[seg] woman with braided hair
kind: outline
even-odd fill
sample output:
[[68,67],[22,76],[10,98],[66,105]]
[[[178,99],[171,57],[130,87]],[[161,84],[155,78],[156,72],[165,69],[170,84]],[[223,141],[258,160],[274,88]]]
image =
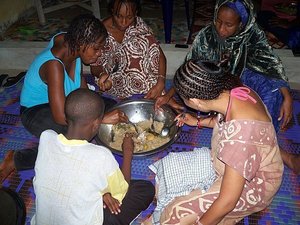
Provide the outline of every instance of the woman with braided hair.
[[[80,15],[73,19],[67,31],[55,35],[50,41],[48,45],[34,60],[26,73],[23,88],[21,92],[20,103],[21,107],[20,112],[23,125],[30,133],[39,138],[42,132],[48,129],[54,130],[58,133],[63,133],[67,130],[64,106],[66,97],[71,91],[81,88],[87,88],[86,82],[82,75],[82,63],[86,64],[90,64],[95,62],[100,54],[106,42],[107,32],[103,24],[96,18],[93,15],[87,14],[85,15]],[[33,148],[16,151],[9,151],[4,160],[0,165],[0,183],[15,169],[19,170],[30,169],[34,168],[37,152],[37,147]],[[127,119],[121,111],[113,111],[106,114],[102,122],[107,123],[116,123],[121,120],[126,121]],[[105,99],[106,106],[114,103],[109,99]]]
[[[293,101],[290,93],[288,81],[282,62],[278,56],[273,52],[272,48],[269,44],[264,32],[259,27],[256,22],[254,7],[252,1],[248,0],[218,0],[216,5],[213,23],[200,30],[196,37],[185,60],[191,59],[204,58],[206,60],[220,62],[226,59],[228,63],[226,66],[228,71],[232,74],[241,78],[242,83],[254,90],[260,97],[266,106],[271,116],[276,131],[282,130],[286,129],[288,124],[292,118],[293,112],[292,106]],[[297,174],[300,174],[300,155],[288,153],[287,151],[281,150],[282,157],[285,164]],[[170,98],[174,93],[174,89],[172,89],[165,95],[157,98],[156,104],[156,108],[168,102]]]
[[[211,154],[213,167],[216,172],[217,177],[207,191],[196,189],[184,196],[176,197],[164,210],[160,218],[160,224],[235,224],[246,216],[263,209],[269,205],[280,186],[283,172],[283,165],[276,137],[276,133],[270,116],[265,106],[258,95],[251,89],[241,84],[239,78],[223,71],[220,67],[209,61],[189,60],[177,70],[174,79],[174,88],[186,105],[196,110],[204,112],[214,112],[214,116],[207,118],[199,118],[187,113],[183,116],[179,114],[176,118],[179,127],[184,124],[197,127],[213,127],[213,135],[211,141]],[[161,179],[170,179],[166,174],[156,174]],[[178,162],[173,162],[179,167]],[[179,172],[184,170],[177,168]]]

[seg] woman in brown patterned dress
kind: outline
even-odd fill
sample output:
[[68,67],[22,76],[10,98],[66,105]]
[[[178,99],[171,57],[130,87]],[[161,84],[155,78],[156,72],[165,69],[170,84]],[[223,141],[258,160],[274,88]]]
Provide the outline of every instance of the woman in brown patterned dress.
[[[221,68],[210,62],[197,60],[189,60],[177,70],[174,79],[174,88],[184,101],[186,105],[196,110],[207,112],[216,112],[215,116],[207,118],[198,118],[186,113],[184,119],[180,114],[177,118],[179,125],[214,127],[211,143],[211,155],[214,168],[217,174],[216,180],[206,192],[202,190],[194,190],[188,195],[175,198],[164,210],[160,218],[160,224],[235,224],[246,216],[263,209],[269,205],[280,186],[283,172],[283,165],[276,137],[276,133],[269,114],[265,106],[255,92],[246,86],[242,86],[238,78],[223,72]],[[148,220],[145,224],[149,224]]]
[[127,98],[134,94],[145,94],[147,98],[154,99],[162,94],[165,85],[166,65],[166,60],[164,54],[161,49],[151,30],[141,18],[137,16],[140,10],[139,0],[112,0],[109,4],[111,15],[103,21],[109,35],[107,39],[106,49],[91,68],[91,73],[97,78],[99,78],[98,83],[100,90],[105,91],[109,94],[121,98]]

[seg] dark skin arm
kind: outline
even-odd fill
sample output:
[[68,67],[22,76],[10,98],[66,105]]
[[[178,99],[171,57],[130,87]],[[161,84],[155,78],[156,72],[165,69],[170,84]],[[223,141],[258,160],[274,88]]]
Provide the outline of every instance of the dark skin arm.
[[52,114],[55,122],[62,125],[66,125],[66,121],[64,109],[65,100],[64,87],[64,69],[61,63],[55,60],[53,60],[45,63],[40,69],[40,76],[43,81],[48,85],[48,91],[49,103],[51,111]]
[[117,214],[121,212],[120,207],[121,205],[118,200],[112,197],[110,193],[105,193],[103,196],[103,203],[104,201],[103,207],[105,208],[109,207],[108,208],[112,214]]
[[292,117],[293,107],[293,101],[290,93],[288,89],[289,88],[284,87],[280,89],[280,90],[283,96],[283,102],[280,109],[280,117],[277,119],[282,120],[283,120],[282,122],[281,129],[286,129],[288,124],[290,121]]
[[126,133],[124,138],[123,141],[122,147],[123,155],[123,161],[121,169],[122,172],[126,181],[129,183],[130,183],[131,177],[131,164],[133,155],[134,147],[134,143],[132,138],[132,134],[130,134]]
[[159,47],[160,52],[159,61],[159,67],[158,72],[159,76],[157,82],[157,84],[152,87],[148,92],[145,97],[147,99],[155,99],[159,96],[160,96],[165,87],[166,71],[166,58],[161,48]]
[[[123,155],[123,161],[122,165],[121,170],[127,183],[130,183],[131,177],[131,165],[134,147],[134,143],[132,138],[132,134],[131,134],[126,133],[124,138],[123,141],[122,147]],[[112,214],[117,214],[121,212],[120,207],[121,205],[118,200],[112,197],[110,193],[106,193],[103,195],[104,207],[104,208],[108,207]]]
[[[66,122],[64,108],[65,101],[64,86],[64,69],[60,62],[54,60],[46,62],[41,68],[40,73],[41,79],[48,85],[48,89],[49,103],[53,117],[55,122],[62,125],[66,125]],[[102,123],[105,124],[115,124],[119,122],[124,122],[129,121],[127,117],[122,111],[118,110],[114,110],[105,114]],[[85,79],[81,76],[81,88],[88,88]]]

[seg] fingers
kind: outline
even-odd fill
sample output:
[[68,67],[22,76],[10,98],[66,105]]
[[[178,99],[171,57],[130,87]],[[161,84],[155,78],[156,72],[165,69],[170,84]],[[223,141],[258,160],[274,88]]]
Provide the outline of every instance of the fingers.
[[187,119],[186,118],[186,114],[185,113],[181,113],[175,117],[176,123],[176,124],[178,127],[182,127],[185,123]]
[[121,212],[120,207],[121,205],[118,200],[112,197],[110,193],[107,193],[103,195],[103,203],[104,201],[103,207],[105,208],[109,207],[108,208],[111,212],[113,214],[117,214]]
[[287,126],[291,120],[292,119],[292,115],[291,114],[286,116],[283,118],[283,120],[282,124],[281,129],[286,129],[287,127]]
[[120,122],[128,122],[128,117],[123,111],[119,111],[119,118]]
[[116,215],[120,213],[121,212],[120,208],[121,204],[119,204],[119,202],[115,199],[111,198],[108,202],[109,202],[107,205],[107,206],[112,214],[116,214]]

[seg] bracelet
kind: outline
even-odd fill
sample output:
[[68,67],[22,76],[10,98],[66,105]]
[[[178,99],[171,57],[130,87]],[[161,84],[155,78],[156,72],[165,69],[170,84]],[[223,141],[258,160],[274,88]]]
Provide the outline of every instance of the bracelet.
[[164,75],[158,74],[157,77],[160,78],[166,79],[166,77]]
[[99,73],[98,78],[99,78],[106,72],[103,71]]
[[200,123],[201,121],[200,120],[201,118],[199,110],[197,113],[197,129],[200,129],[201,128],[201,124]]

